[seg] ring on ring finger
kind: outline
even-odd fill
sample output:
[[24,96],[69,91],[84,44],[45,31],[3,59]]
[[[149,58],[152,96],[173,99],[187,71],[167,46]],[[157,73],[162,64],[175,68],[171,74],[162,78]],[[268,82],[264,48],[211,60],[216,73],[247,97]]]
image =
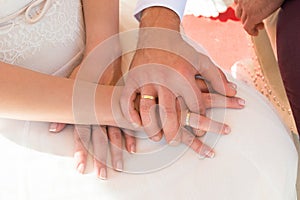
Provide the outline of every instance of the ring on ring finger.
[[144,99],[154,100],[156,98],[154,96],[148,95],[141,95],[141,98]]

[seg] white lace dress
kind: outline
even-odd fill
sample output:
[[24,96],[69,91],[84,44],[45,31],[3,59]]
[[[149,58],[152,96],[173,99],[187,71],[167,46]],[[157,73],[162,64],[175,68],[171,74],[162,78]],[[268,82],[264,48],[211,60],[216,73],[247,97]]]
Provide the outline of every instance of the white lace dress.
[[[195,153],[182,146],[174,147],[167,147],[164,142],[154,143],[144,139],[138,141],[138,153],[131,156],[125,153],[124,166],[125,173],[117,173],[110,169],[108,175],[110,179],[106,181],[97,180],[91,172],[92,164],[90,159],[86,175],[80,175],[75,172],[72,159],[73,145],[72,126],[67,127],[61,134],[55,135],[48,133],[48,123],[18,121],[14,120],[0,120],[0,155],[1,159],[0,172],[0,199],[11,200],[19,199],[26,200],[44,200],[70,199],[75,200],[118,199],[190,199],[229,200],[295,200],[295,188],[297,169],[297,153],[289,133],[266,99],[257,92],[238,82],[238,95],[246,99],[248,105],[242,110],[226,110],[220,109],[212,110],[210,114],[215,120],[223,121],[231,125],[233,131],[230,135],[222,137],[209,133],[203,139],[210,145],[214,145],[217,153],[215,158],[200,160]],[[0,60],[34,70],[53,75],[66,76],[80,60],[81,55],[84,48],[84,35],[81,4],[79,0],[40,0],[36,1],[26,0],[0,0]],[[122,2],[121,7],[122,14],[123,28],[129,23],[134,24],[129,18],[133,19],[129,14],[133,5]],[[35,2],[40,3],[41,7],[30,6]]]

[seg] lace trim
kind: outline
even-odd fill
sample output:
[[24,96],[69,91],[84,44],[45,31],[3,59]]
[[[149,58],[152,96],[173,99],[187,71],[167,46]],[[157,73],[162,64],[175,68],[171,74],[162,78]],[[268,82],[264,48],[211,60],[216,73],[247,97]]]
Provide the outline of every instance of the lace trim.
[[[44,15],[47,11],[51,4],[51,0],[35,0],[37,1],[32,1],[16,12],[0,19],[0,24],[7,24],[5,23],[15,18],[20,15],[20,14],[25,13],[25,17],[26,21],[30,23],[34,23],[40,20]],[[34,12],[35,14],[36,15],[31,14],[34,13],[31,11],[36,9],[34,8],[42,5],[43,2],[44,4],[40,10]]]
[[63,0],[37,0],[24,7],[17,12],[1,19],[2,24],[0,26],[0,60],[12,64],[21,65],[27,55],[34,55],[39,51],[42,44],[53,45],[51,46],[66,45],[71,42],[75,42],[80,43],[77,45],[84,47],[84,39],[75,41],[78,37],[83,38],[84,34],[84,29],[82,19],[82,9],[80,0],[75,1]]

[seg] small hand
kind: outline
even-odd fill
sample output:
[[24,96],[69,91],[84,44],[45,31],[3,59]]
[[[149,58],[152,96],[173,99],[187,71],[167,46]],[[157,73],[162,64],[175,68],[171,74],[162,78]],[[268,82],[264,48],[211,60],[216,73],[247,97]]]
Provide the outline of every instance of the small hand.
[[[76,163],[76,168],[80,173],[84,173],[85,167],[86,167],[87,157],[89,153],[88,150],[90,142],[93,144],[94,170],[95,169],[98,177],[102,179],[107,179],[107,174],[106,163],[107,149],[110,148],[113,168],[118,171],[123,171],[123,161],[122,157],[123,150],[122,145],[123,135],[125,139],[125,146],[128,152],[135,153],[136,149],[136,142],[133,136],[133,132],[128,130],[122,129],[122,130],[116,127],[89,125],[74,125],[75,152],[74,155]],[[98,83],[106,85],[111,84],[113,85],[117,83],[122,76],[121,67],[121,61],[122,60],[118,59],[114,62],[108,66],[103,75],[100,79]],[[59,132],[65,128],[66,124],[60,123],[51,123],[50,126],[49,131],[55,133]],[[70,77],[71,79],[75,79],[80,67],[80,66],[76,67]],[[81,77],[89,80],[91,79],[85,77]],[[92,83],[96,80],[91,80]],[[108,142],[110,144],[108,147]]]
[[96,126],[96,125],[91,126],[87,125],[75,125],[74,130],[75,147],[75,151],[74,155],[76,168],[78,172],[83,174],[86,167],[88,154],[89,144],[92,143],[93,145],[93,150],[94,168],[98,177],[102,179],[107,179],[107,168],[106,164],[107,160],[107,152],[110,147],[112,162],[112,167],[117,171],[123,171],[123,152],[122,141],[124,135],[125,143],[125,147],[129,153],[135,153],[136,145],[135,147],[136,142],[134,137],[132,136],[132,132],[126,131],[126,133],[115,127]]

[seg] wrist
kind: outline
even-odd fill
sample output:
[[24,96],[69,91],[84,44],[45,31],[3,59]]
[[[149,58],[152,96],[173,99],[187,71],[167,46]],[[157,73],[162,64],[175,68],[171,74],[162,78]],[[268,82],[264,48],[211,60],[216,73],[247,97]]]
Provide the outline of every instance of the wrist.
[[178,15],[173,11],[167,8],[163,7],[151,7],[144,10],[143,11],[141,17],[140,28],[151,27],[156,27],[170,29],[179,32],[180,28],[180,19]]
[[122,94],[123,87],[121,86],[106,86],[98,85],[95,96],[95,110],[97,118],[98,124],[105,125],[114,126],[122,128],[133,129],[132,125],[128,123],[124,116],[119,102]]

